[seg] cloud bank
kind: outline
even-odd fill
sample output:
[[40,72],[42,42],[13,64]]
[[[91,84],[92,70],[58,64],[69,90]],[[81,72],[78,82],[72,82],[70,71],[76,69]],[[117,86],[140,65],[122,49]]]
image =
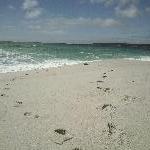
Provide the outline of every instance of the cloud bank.
[[129,6],[129,7],[125,9],[120,9],[122,8],[118,7],[115,8],[116,14],[123,17],[132,18],[139,16],[140,12],[137,8],[136,6],[132,5]]
[[105,6],[109,6],[114,5],[114,10],[117,16],[119,15],[119,16],[123,17],[132,18],[137,17],[140,13],[138,6],[139,2],[139,0],[89,0],[92,4],[96,3],[99,4],[104,4]]
[[45,31],[57,31],[57,30],[61,31],[65,30],[78,28],[82,29],[83,27],[84,29],[91,28],[98,29],[103,28],[116,27],[120,25],[120,22],[114,19],[110,18],[105,19],[97,18],[92,19],[90,18],[81,18],[83,17],[77,18],[71,18],[59,17],[57,18],[53,18],[39,22],[35,22],[35,21],[28,23],[28,28],[32,30]]
[[37,0],[24,0],[23,5],[22,3],[22,8],[25,12],[25,17],[28,19],[36,18],[41,15],[42,11],[42,10],[39,6],[39,4]]

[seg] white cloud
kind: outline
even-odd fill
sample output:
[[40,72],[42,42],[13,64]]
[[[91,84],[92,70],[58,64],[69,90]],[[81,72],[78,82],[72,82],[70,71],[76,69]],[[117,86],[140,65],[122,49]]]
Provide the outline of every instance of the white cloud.
[[114,5],[116,14],[120,16],[129,18],[133,18],[139,15],[140,13],[139,9],[138,8],[139,0],[87,0],[90,1],[92,3],[97,3],[104,4],[106,6]]
[[23,8],[24,10],[29,9],[31,9],[38,6],[38,1],[36,0],[25,0],[23,4]]
[[32,18],[36,18],[41,15],[41,9],[39,8],[34,8],[31,10],[27,10],[25,15],[27,19],[28,17],[29,19]]
[[150,6],[148,7],[146,7],[145,10],[146,12],[150,12]]
[[45,35],[55,35],[53,36],[58,35],[65,35],[67,33],[63,30],[56,30],[52,31],[48,30],[40,30],[39,32],[44,34]]
[[122,17],[133,18],[139,15],[140,13],[136,6],[132,5],[131,4],[128,8],[122,9],[120,7],[116,7],[115,10],[116,10],[116,14],[122,16]]
[[136,6],[138,4],[139,0],[117,0],[119,5],[123,7],[127,7],[131,5],[135,5]]
[[15,10],[15,7],[13,5],[9,5],[8,8],[12,10]]
[[41,28],[41,26],[39,25],[28,25],[28,28],[34,30],[40,30]]
[[124,6],[130,4],[136,4],[140,1],[138,0],[86,0],[89,1],[92,3],[98,3],[111,4],[119,5]]
[[23,5],[22,3],[22,7],[25,12],[25,17],[29,19],[36,18],[41,15],[42,11],[42,10],[39,6],[39,4],[37,0],[24,0]]
[[93,28],[95,29],[104,28],[116,27],[120,25],[120,22],[114,19],[110,18],[105,19],[97,18],[93,19],[89,18],[71,18],[60,17],[56,18],[51,18],[51,19],[37,22],[33,21],[31,22],[27,22],[26,26],[31,30],[42,31],[48,31],[46,32],[53,31],[66,31],[71,29],[80,28],[80,29],[82,28],[86,29]]
[[114,1],[115,0],[90,0],[91,3],[104,3],[107,7],[107,5],[111,5]]
[[4,25],[6,26],[2,26],[2,29],[9,31],[11,31],[16,30],[16,26],[10,25]]
[[62,18],[54,18],[48,21],[47,24],[48,29],[53,30],[60,30],[74,28],[103,28],[114,27],[119,25],[119,22],[115,20],[110,18],[108,19],[94,18],[96,19],[86,18],[66,18],[60,17]]

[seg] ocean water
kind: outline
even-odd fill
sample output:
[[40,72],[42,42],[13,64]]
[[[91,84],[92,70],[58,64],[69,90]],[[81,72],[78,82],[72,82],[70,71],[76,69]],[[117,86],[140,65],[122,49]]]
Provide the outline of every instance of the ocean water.
[[63,43],[55,44],[32,42],[27,43],[11,42],[0,42],[0,73],[23,71],[35,69],[39,69],[52,67],[56,67],[66,65],[71,65],[85,62],[89,61],[93,61],[107,59],[126,59],[133,60],[150,61],[150,45],[138,45],[120,44],[116,43],[112,44],[111,43],[103,44],[67,44]]

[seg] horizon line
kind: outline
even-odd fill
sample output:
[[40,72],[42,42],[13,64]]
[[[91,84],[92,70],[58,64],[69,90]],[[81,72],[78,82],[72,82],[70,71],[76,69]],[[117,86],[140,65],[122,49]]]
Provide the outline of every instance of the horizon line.
[[0,44],[2,42],[6,42],[21,43],[37,43],[52,44],[59,44],[74,45],[78,44],[81,45],[85,45],[100,44],[117,44],[132,45],[150,45],[150,43],[136,43],[122,42],[51,42],[37,41],[19,41],[5,40],[0,40]]

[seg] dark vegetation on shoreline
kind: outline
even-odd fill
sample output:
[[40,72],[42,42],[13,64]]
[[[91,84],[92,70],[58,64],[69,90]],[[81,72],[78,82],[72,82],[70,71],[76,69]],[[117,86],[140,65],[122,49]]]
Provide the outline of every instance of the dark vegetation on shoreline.
[[22,42],[6,41],[0,41],[0,44],[37,44],[52,45],[75,45],[88,46],[103,47],[134,47],[138,48],[139,47],[144,47],[142,48],[146,47],[150,47],[150,44],[139,44],[123,43],[92,43],[86,44],[82,43],[84,44],[80,43],[81,44],[75,43],[52,43],[36,42]]

